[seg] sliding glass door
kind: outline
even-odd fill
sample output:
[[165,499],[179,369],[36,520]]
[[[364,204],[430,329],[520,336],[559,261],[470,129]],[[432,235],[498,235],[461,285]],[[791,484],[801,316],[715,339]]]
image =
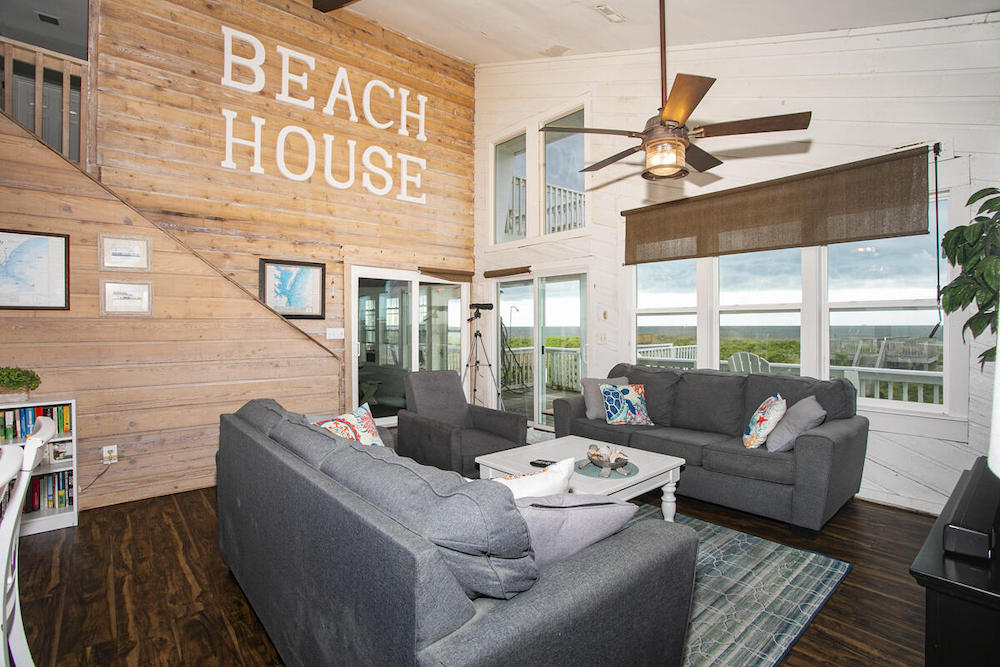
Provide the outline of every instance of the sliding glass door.
[[354,294],[353,336],[354,342],[354,385],[352,389],[354,405],[368,404],[375,418],[387,418],[391,422],[399,410],[405,407],[404,376],[412,370],[453,370],[461,374],[467,340],[463,333],[463,303],[468,301],[468,285],[434,280],[415,272],[356,267],[352,271]]
[[586,275],[580,274],[500,283],[498,290],[500,382],[504,410],[526,415],[529,421],[539,424],[553,425],[552,402],[557,397],[580,394],[580,380],[584,372],[584,346],[586,338]]

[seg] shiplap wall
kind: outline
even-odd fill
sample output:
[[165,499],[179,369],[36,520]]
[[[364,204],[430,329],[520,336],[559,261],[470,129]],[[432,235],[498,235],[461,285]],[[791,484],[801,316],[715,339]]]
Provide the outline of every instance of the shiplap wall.
[[[102,181],[158,224],[170,230],[251,291],[256,291],[259,257],[327,263],[328,284],[326,320],[295,320],[295,324],[340,356],[351,341],[325,339],[326,327],[347,328],[346,264],[409,269],[425,266],[472,270],[473,67],[344,10],[323,14],[307,4],[270,0],[100,0],[98,158]],[[265,46],[265,88],[250,94],[221,84],[223,73],[223,25],[254,36]],[[316,143],[316,170],[308,181],[298,182],[282,177],[276,166],[277,132],[290,124],[311,133]],[[362,93],[372,78],[409,91],[409,110],[417,111],[416,95],[426,95],[425,142],[416,138],[416,119],[409,119],[409,137],[398,134],[401,100],[377,88],[372,95],[372,113],[380,122],[393,121],[391,129],[377,129],[364,121]],[[264,118],[261,161],[265,174],[249,173],[251,149],[237,145],[233,152],[236,169],[223,168],[226,124],[221,108],[237,112],[235,136],[252,139],[251,114]],[[377,145],[393,156],[394,187],[386,196],[376,196],[363,187],[362,151]],[[275,99],[281,88],[280,46],[316,58],[313,71],[292,58],[289,72],[308,75],[307,91],[293,81],[288,88],[294,98],[316,97],[312,111]],[[336,190],[323,180],[323,133],[334,135],[334,178],[347,179],[346,140],[357,141],[355,185]],[[400,175],[396,152],[426,159],[419,188],[412,185],[410,194],[426,194],[426,204],[398,200]],[[332,116],[322,113],[340,66],[346,71],[359,122],[350,122],[345,101],[338,101]],[[306,168],[304,139],[291,134],[285,155],[289,170],[299,174]],[[234,78],[249,81],[247,69],[235,68]],[[236,41],[236,54],[251,55],[244,43]],[[372,175],[377,188],[382,178]]]
[[[1,364],[36,369],[42,382],[31,398],[39,400],[73,398],[77,400],[78,469],[77,492],[79,507],[83,509],[214,485],[219,414],[234,411],[250,398],[271,396],[291,409],[315,414],[337,405],[341,392],[341,363],[331,353],[264,307],[254,298],[5,116],[0,117],[0,216],[4,228],[70,235],[70,311],[0,310]],[[152,244],[152,271],[143,273],[99,271],[98,233],[146,236]],[[99,316],[99,283],[102,278],[153,282],[153,316]],[[101,462],[104,445],[119,445],[119,462],[107,468]]]
[[[804,132],[705,139],[698,144],[726,162],[707,174],[695,174],[682,181],[652,184],[641,179],[640,154],[587,177],[589,228],[546,239],[537,237],[504,246],[492,245],[491,168],[494,143],[560,115],[575,104],[584,106],[588,126],[638,130],[659,105],[658,53],[648,50],[481,66],[476,71],[476,262],[479,270],[531,264],[538,275],[559,274],[583,265],[589,273],[588,364],[591,373],[601,373],[634,353],[634,272],[624,267],[622,209],[728,188],[882,154],[907,144],[941,141],[943,185],[959,197],[1000,179],[1000,20],[996,13],[913,24],[674,48],[668,52],[669,77],[680,71],[719,79],[688,123],[692,127],[702,123],[812,110],[812,126]],[[937,513],[962,470],[986,449],[992,370],[963,360],[977,353],[957,342],[959,358],[952,382],[969,388],[969,399],[954,407],[954,413],[936,419],[894,412],[874,413],[862,497]],[[585,156],[590,163],[630,146],[634,139],[588,134]],[[477,300],[495,299],[495,283],[480,280],[474,287]],[[964,209],[952,202],[953,220],[968,221]],[[529,164],[538,137],[529,130]],[[952,321],[948,330],[953,342],[959,330]]]

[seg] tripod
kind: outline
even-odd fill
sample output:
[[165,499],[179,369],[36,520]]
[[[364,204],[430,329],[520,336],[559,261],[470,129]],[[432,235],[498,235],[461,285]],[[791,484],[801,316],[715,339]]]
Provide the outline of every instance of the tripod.
[[486,349],[479,326],[479,321],[482,315],[480,309],[476,308],[474,314],[466,320],[470,325],[472,336],[469,358],[465,366],[462,377],[463,386],[471,368],[471,390],[470,403],[476,405],[477,401],[479,371],[482,364],[480,360],[480,351],[496,390],[497,409],[504,410],[500,388]]

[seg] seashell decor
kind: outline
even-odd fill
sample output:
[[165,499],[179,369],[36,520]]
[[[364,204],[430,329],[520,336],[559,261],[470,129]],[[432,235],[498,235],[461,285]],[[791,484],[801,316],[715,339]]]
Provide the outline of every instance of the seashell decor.
[[582,461],[578,465],[581,469],[590,463],[602,468],[599,477],[609,477],[612,470],[623,476],[627,476],[628,472],[624,468],[628,463],[628,457],[622,450],[609,444],[592,444],[588,447],[587,456],[589,461]]

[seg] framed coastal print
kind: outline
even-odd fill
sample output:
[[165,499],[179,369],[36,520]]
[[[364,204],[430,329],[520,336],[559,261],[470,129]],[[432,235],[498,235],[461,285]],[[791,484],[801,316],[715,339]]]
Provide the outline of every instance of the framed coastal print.
[[100,279],[100,315],[117,315],[148,316],[152,315],[152,281],[123,281],[111,279]]
[[36,309],[69,310],[69,235],[55,234],[0,229],[0,309]]
[[286,318],[311,319],[325,319],[324,287],[325,283],[325,264],[260,258],[259,264],[259,298],[268,306]]
[[99,266],[100,270],[147,272],[151,271],[151,239],[147,237],[113,234],[99,233],[98,240],[100,262]]

